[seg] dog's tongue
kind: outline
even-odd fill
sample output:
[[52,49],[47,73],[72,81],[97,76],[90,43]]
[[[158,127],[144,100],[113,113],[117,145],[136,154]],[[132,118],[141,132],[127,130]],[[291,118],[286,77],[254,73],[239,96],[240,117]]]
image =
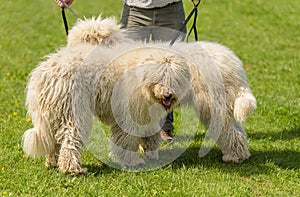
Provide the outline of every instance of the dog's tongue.
[[164,100],[163,102],[165,106],[167,106],[171,105],[171,101],[169,100]]

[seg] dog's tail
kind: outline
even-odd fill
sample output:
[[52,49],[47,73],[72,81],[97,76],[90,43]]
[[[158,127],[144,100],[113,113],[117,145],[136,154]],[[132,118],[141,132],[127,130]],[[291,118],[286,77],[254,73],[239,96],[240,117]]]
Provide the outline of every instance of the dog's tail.
[[23,151],[24,151],[26,155],[36,157],[34,156],[39,156],[47,154],[53,152],[55,145],[53,138],[53,137],[45,132],[42,132],[35,127],[30,129],[29,129],[24,133],[23,138]]
[[241,87],[240,90],[239,95],[236,99],[234,105],[234,119],[240,122],[244,122],[249,116],[256,108],[256,100],[252,93],[250,89]]

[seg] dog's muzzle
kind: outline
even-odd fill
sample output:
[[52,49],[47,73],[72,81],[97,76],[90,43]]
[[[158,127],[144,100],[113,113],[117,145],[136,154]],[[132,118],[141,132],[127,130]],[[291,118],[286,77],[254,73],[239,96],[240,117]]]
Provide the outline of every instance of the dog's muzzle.
[[170,109],[175,100],[175,96],[174,98],[173,94],[169,93],[165,94],[164,93],[162,100],[161,99],[162,104],[166,109]]

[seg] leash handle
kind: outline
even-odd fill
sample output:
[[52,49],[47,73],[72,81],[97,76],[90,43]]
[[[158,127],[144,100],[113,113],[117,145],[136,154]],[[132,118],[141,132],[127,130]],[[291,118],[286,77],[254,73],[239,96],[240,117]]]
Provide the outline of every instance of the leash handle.
[[61,2],[64,6],[64,8],[68,9],[77,19],[80,18],[69,6],[64,0],[60,0]]
[[62,9],[62,16],[65,29],[66,33],[66,36],[68,36],[68,25],[65,13],[65,9],[63,7]]

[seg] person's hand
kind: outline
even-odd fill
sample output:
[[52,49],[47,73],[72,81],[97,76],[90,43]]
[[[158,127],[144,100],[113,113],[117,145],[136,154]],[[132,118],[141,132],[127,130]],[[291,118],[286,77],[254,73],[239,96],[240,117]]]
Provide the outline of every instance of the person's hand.
[[[59,0],[55,0],[56,4],[62,8],[64,7],[63,3]],[[73,0],[64,0],[67,5],[71,5],[73,2]]]

